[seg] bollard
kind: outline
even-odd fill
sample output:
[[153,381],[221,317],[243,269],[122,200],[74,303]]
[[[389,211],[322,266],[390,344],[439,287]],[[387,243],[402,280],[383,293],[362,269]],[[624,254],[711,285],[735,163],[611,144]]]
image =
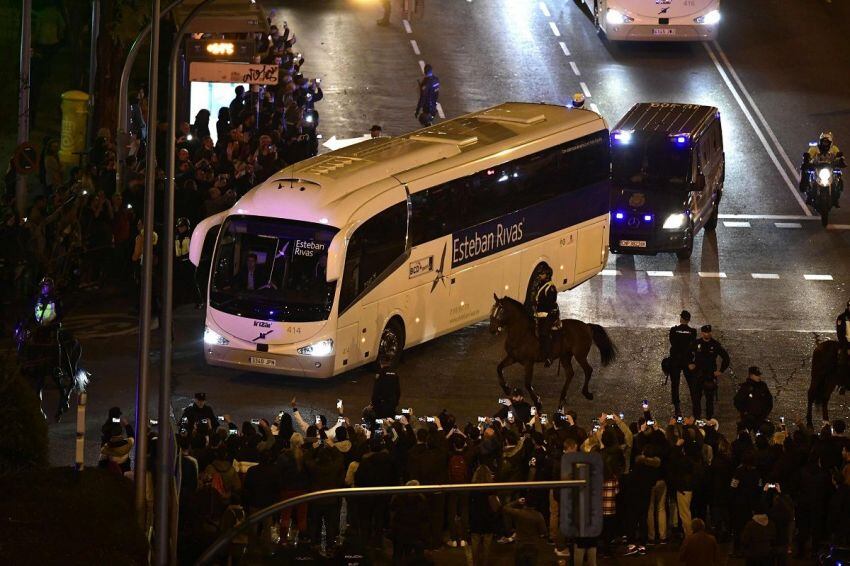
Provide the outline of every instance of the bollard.
[[67,91],[61,95],[61,109],[62,113],[61,132],[61,139],[59,155],[60,162],[65,165],[80,165],[81,154],[86,150],[86,138],[89,95],[81,91]]
[[76,441],[75,462],[75,468],[78,472],[83,470],[84,466],[85,431],[85,419],[87,396],[87,392],[82,392],[78,394],[77,417]]

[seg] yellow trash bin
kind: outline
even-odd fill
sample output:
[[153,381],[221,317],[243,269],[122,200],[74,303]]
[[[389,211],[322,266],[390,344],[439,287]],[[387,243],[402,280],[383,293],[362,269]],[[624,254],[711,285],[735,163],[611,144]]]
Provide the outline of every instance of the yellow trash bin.
[[86,92],[72,90],[61,94],[61,109],[62,113],[61,134],[59,157],[61,163],[68,165],[77,165],[80,161],[80,153],[84,151],[87,125],[89,96]]

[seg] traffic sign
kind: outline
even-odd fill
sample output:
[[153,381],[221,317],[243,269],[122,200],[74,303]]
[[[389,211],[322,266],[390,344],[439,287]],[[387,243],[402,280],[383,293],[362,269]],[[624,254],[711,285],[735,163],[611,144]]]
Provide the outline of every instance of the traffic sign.
[[16,173],[23,175],[29,174],[35,171],[38,165],[38,156],[35,148],[30,142],[24,142],[17,147],[14,153],[13,159],[13,163]]

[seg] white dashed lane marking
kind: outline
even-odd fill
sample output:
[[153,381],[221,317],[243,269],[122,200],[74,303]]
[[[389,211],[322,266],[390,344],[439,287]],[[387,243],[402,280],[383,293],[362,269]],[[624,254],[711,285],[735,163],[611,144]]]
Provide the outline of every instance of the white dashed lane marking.
[[802,228],[802,224],[798,222],[775,222],[774,225],[776,228],[785,229],[797,229]]
[[724,226],[730,228],[750,228],[751,226],[750,222],[746,221],[724,221]]
[[540,3],[539,1],[539,7],[541,11],[546,18],[550,17],[551,15],[545,3],[541,1]]
[[560,40],[559,45],[566,56],[570,56],[570,52],[568,48],[565,43],[566,42],[561,41]]
[[620,275],[620,274],[619,270],[613,269],[605,269],[600,272],[600,275],[605,276],[615,276]]
[[412,29],[410,24],[408,20],[404,19],[402,21],[405,30],[407,34],[411,34],[412,33]]
[[827,227],[828,230],[850,230],[850,224],[829,224]]
[[580,76],[581,73],[580,72],[575,62],[574,61],[570,61],[569,63],[575,75]]
[[411,45],[413,50],[416,55],[420,55],[421,53],[418,44],[416,40],[410,40]]
[[828,274],[804,274],[804,279],[810,281],[832,281],[833,277]]
[[423,60],[419,60],[418,63],[420,67],[422,73],[424,74],[425,61]]
[[773,273],[752,273],[751,276],[754,279],[777,280],[780,279],[780,275]]
[[445,119],[445,115],[442,107],[440,103],[438,102],[437,101],[436,106],[438,116],[442,119]]
[[561,35],[559,30],[555,22],[550,21],[549,24],[553,34],[556,36],[554,37],[560,37]]
[[580,82],[580,86],[582,90],[585,97],[587,98],[591,98],[591,94],[589,89],[586,83],[584,82]]
[[591,110],[596,113],[599,114],[600,114],[600,112],[598,107],[595,103],[591,103],[590,106]]
[[671,271],[648,271],[646,272],[649,277],[673,277],[674,273]]
[[725,272],[698,272],[698,275],[702,278],[726,278],[727,276]]

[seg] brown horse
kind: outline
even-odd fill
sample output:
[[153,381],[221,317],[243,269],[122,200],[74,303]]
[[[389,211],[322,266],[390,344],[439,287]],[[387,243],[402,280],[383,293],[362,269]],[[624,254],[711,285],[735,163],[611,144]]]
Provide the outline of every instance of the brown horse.
[[[544,361],[538,338],[535,332],[535,323],[532,317],[521,303],[509,297],[498,298],[494,293],[495,302],[490,315],[490,330],[494,335],[506,329],[507,334],[505,342],[506,357],[498,364],[497,371],[500,384],[505,394],[510,394],[503,373],[504,369],[516,363],[521,364],[525,371],[525,387],[536,405],[540,406],[540,399],[534,390],[532,384],[534,364]],[[558,359],[565,370],[565,382],[559,398],[559,408],[563,407],[567,391],[574,376],[571,358],[575,357],[584,372],[584,383],[581,393],[589,400],[594,398],[588,387],[593,370],[587,360],[587,356],[593,343],[599,348],[603,367],[616,360],[617,350],[603,327],[573,319],[561,320],[561,329],[553,331],[552,340],[551,359]]]
[[842,373],[846,374],[850,369],[847,367],[841,368],[838,363],[838,342],[833,340],[827,340],[817,344],[813,351],[811,361],[811,379],[807,397],[807,425],[812,426],[812,405],[821,405],[823,418],[825,422],[829,421],[828,406],[830,398],[834,390],[842,384]]

